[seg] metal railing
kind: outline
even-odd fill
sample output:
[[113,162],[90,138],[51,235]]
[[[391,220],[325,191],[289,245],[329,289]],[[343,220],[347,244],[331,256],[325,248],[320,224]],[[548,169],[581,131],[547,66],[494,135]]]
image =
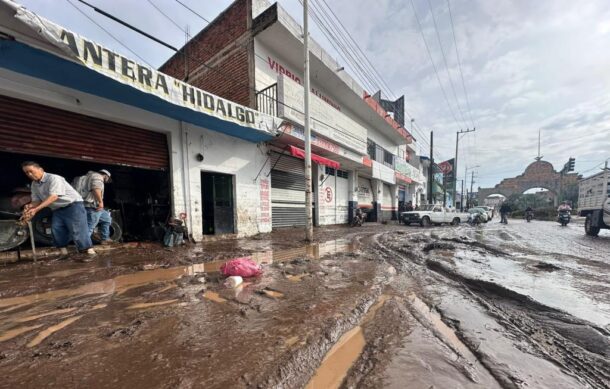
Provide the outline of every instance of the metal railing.
[[277,116],[278,112],[278,102],[277,83],[276,83],[256,93],[256,102],[257,106],[256,109],[261,112],[267,114],[274,116]]

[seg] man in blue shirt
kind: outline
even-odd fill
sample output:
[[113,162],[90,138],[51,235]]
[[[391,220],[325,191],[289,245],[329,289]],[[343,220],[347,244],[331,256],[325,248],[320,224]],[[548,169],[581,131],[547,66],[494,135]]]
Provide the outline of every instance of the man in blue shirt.
[[91,257],[97,255],[93,249],[87,222],[87,217],[82,198],[78,192],[61,176],[48,173],[36,162],[28,161],[21,164],[24,173],[32,182],[31,189],[32,201],[24,207],[23,221],[29,221],[40,211],[48,206],[53,211],[52,224],[52,230],[54,245],[59,248],[64,255],[68,253],[66,246],[73,240],[79,252],[84,252]]

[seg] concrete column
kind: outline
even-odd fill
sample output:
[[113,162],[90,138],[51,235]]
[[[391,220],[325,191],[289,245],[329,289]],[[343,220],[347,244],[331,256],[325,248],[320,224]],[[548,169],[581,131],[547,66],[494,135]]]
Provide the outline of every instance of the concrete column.
[[392,201],[392,205],[391,203],[392,209],[392,213],[391,220],[398,220],[398,188],[399,190],[398,185],[391,185]]
[[313,196],[312,196],[314,204],[313,205],[313,225],[317,227],[320,226],[320,182],[321,184],[320,177],[320,173],[325,171],[319,167],[321,166],[315,163],[312,163],[312,182],[314,187],[313,190]]
[[354,170],[348,172],[348,185],[349,189],[348,196],[348,222],[351,224],[357,208],[358,208],[358,172]]
[[381,215],[381,206],[383,195],[383,184],[380,180],[376,179],[372,179],[371,181],[373,200],[373,209],[370,216],[369,220],[373,222],[378,222],[382,220]]

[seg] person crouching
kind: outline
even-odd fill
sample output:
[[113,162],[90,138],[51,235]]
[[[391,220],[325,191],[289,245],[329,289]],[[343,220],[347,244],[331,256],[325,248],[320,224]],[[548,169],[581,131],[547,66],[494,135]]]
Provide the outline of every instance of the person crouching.
[[79,252],[85,252],[90,259],[97,254],[93,250],[87,222],[87,216],[81,195],[61,176],[45,172],[43,168],[37,163],[32,161],[28,161],[21,164],[22,170],[27,177],[32,180],[31,189],[32,198],[30,203],[25,205],[22,220],[27,222],[31,221],[38,212],[47,207],[52,210],[52,232],[54,245],[61,250],[62,255],[68,255],[67,246],[70,241],[74,242]]

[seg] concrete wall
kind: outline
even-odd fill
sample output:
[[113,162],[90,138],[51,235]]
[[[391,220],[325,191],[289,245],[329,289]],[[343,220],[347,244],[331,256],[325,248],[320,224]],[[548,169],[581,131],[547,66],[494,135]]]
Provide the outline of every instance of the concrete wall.
[[[189,125],[184,125],[182,131],[182,141],[184,146],[187,176],[187,190],[189,194],[193,227],[193,231],[200,231],[196,238],[201,238],[202,220],[201,172],[215,172],[234,176],[235,232],[240,236],[246,236],[271,231],[270,199],[269,195],[270,179],[268,175],[270,168],[266,153],[266,147],[261,144],[255,144],[212,131]],[[198,153],[202,154],[204,159],[200,163],[196,158]],[[263,215],[265,208],[269,211],[268,216]],[[265,197],[265,188],[268,193]],[[261,174],[257,176],[260,170]]]

